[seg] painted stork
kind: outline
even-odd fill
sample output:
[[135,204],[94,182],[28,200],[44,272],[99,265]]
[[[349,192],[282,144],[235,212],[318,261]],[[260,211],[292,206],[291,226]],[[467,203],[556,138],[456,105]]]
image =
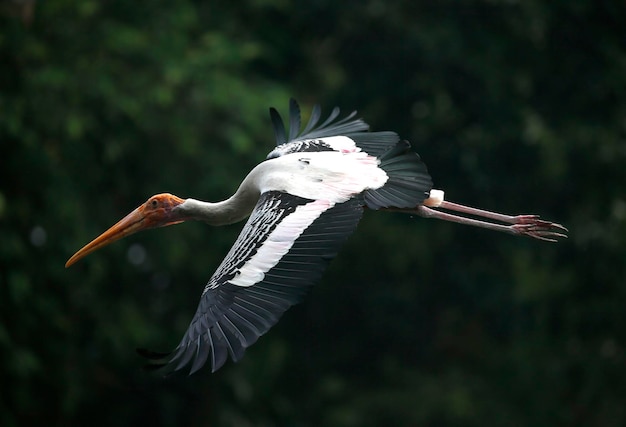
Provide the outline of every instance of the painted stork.
[[[237,240],[204,288],[197,311],[177,348],[170,354],[141,351],[156,366],[175,371],[188,367],[191,375],[209,360],[213,373],[226,362],[228,355],[235,361],[240,360],[246,349],[271,328],[289,307],[299,302],[307,291],[319,278],[344,241],[355,229],[365,209],[397,211],[466,224],[551,241],[566,237],[567,229],[561,225],[539,219],[536,215],[509,216],[443,201],[443,191],[432,190],[432,181],[425,164],[395,132],[369,132],[369,125],[355,117],[356,111],[340,120],[337,107],[320,126],[321,109],[315,105],[308,123],[302,132],[299,105],[291,99],[288,136],[282,118],[275,109],[269,109],[278,146],[247,175],[234,195],[224,201],[213,203],[181,198],[167,193],[155,195],[72,256],[66,263],[66,268],[88,254],[121,238],[141,230],[177,224],[187,220],[200,220],[215,226],[234,223],[249,217]],[[445,212],[440,209],[498,221],[490,222]]]

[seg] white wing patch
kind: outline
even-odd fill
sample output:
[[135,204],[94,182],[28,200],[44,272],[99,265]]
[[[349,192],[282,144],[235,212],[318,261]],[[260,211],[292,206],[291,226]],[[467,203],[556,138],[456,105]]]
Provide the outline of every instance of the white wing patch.
[[253,285],[263,280],[266,273],[277,264],[280,260],[291,248],[296,240],[304,231],[311,224],[325,211],[332,207],[334,204],[326,200],[317,200],[297,207],[294,212],[285,217],[274,229],[252,257],[239,269],[239,273],[232,279],[228,282],[237,286],[248,287]]
[[319,140],[324,143],[330,146],[334,150],[343,153],[347,153],[360,152],[361,150],[355,143],[351,138],[344,136],[334,136],[332,137],[320,138]]
[[[292,153],[263,162],[250,173],[261,193],[269,191],[278,191],[313,200],[329,200],[335,204],[341,203],[366,190],[380,188],[387,182],[388,176],[384,170],[380,168],[378,159],[355,147],[354,151],[344,153],[336,151],[302,152]],[[338,144],[352,142],[350,138],[342,137],[327,138]]]
[[267,158],[270,159],[298,152],[302,153],[307,152],[332,151],[343,153],[350,153],[363,151],[357,146],[354,140],[346,136],[339,136],[334,136],[319,138],[296,140],[285,143],[278,146],[268,154]]

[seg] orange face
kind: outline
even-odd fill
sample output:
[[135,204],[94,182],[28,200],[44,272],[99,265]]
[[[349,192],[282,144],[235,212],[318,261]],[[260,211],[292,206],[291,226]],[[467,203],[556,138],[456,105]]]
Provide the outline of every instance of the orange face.
[[134,212],[140,210],[142,216],[141,221],[145,222],[141,229],[146,229],[176,224],[185,221],[175,214],[174,209],[185,201],[184,200],[170,193],[162,193],[150,197],[144,204],[137,208]]
[[174,209],[178,206],[182,204],[185,200],[168,193],[162,193],[151,197],[148,200],[91,242],[74,254],[67,262],[65,266],[68,267],[87,255],[117,240],[142,230],[176,224],[186,220]]

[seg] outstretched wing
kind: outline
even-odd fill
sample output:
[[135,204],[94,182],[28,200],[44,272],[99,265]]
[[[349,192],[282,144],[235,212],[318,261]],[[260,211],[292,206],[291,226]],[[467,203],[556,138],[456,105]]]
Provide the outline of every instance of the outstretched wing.
[[[235,243],[204,289],[197,311],[181,342],[171,355],[159,355],[158,367],[166,365],[168,370],[178,370],[190,365],[190,373],[197,371],[209,360],[213,373],[224,364],[229,354],[235,362],[243,356],[245,350],[272,327],[289,307],[299,302],[310,287],[319,279],[328,263],[336,254],[340,246],[353,231],[362,215],[364,201],[359,197],[335,205],[325,200],[311,200],[275,191],[262,194],[254,210]],[[150,358],[150,353],[144,352]]]
[[391,148],[400,140],[395,132],[388,131],[376,132],[368,132],[370,126],[361,119],[356,117],[356,110],[344,118],[338,119],[341,110],[336,106],[329,116],[323,123],[319,124],[321,117],[321,109],[319,105],[314,106],[308,123],[301,132],[301,116],[299,106],[295,100],[291,98],[289,114],[289,134],[287,134],[283,120],[276,109],[270,107],[270,116],[273,124],[277,147],[267,155],[268,159],[296,152],[329,151],[347,151],[362,150],[373,156],[378,157]]
[[377,132],[368,132],[369,125],[360,119],[355,119],[356,112],[338,120],[339,109],[335,108],[327,120],[318,126],[322,110],[316,105],[304,130],[300,132],[301,120],[299,107],[296,100],[290,99],[290,125],[288,138],[282,119],[277,111],[271,107],[270,112],[278,146],[267,157],[269,159],[296,152],[335,151],[346,153],[363,151],[379,160],[379,167],[390,177],[382,188],[368,189],[363,193],[366,206],[372,209],[395,207],[400,208],[415,207],[422,203],[429,195],[432,185],[432,180],[425,165],[417,154],[411,150],[409,141],[401,141],[396,133],[391,131]]

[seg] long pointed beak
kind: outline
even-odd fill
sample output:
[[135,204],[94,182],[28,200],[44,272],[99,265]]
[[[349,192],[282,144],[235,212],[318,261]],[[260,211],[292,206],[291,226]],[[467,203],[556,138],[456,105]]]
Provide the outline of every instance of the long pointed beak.
[[143,205],[133,211],[106,231],[78,251],[66,262],[65,267],[67,268],[82,258],[99,249],[124,237],[142,230],[153,227],[145,221],[147,217],[143,212]]
[[69,267],[80,259],[93,252],[122,238],[142,230],[171,225],[180,223],[190,218],[177,208],[186,201],[179,197],[169,193],[161,193],[153,196],[146,202],[134,210],[129,214],[102,234],[78,251],[66,262],[65,267]]

